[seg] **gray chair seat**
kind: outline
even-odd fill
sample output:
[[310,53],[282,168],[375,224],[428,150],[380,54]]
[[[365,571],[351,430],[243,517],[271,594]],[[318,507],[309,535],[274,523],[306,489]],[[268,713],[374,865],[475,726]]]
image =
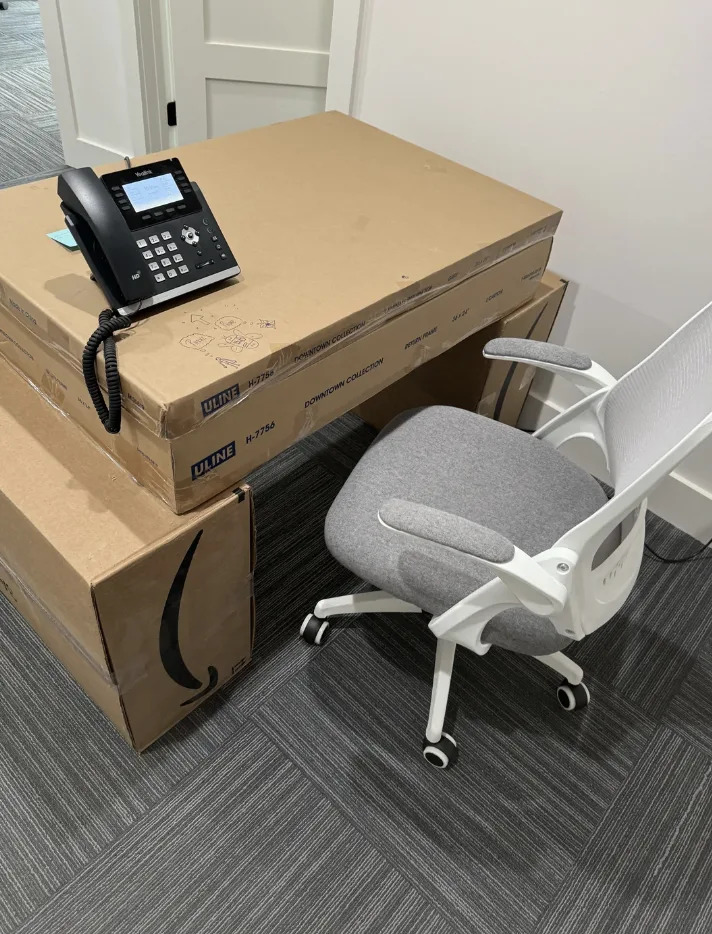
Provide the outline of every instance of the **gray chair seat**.
[[[446,510],[501,533],[526,553],[534,555],[553,545],[560,536],[605,504],[607,497],[597,481],[558,452],[553,446],[503,424],[457,408],[436,406],[403,412],[380,433],[355,468],[328,512],[325,527],[326,546],[340,563],[368,582],[437,616],[495,576],[473,558],[429,542],[416,540],[384,527],[378,520],[378,510],[389,498],[399,498]],[[530,655],[543,655],[559,651],[569,643],[557,633],[550,621],[519,608],[505,611],[489,622],[482,635],[484,641]]]

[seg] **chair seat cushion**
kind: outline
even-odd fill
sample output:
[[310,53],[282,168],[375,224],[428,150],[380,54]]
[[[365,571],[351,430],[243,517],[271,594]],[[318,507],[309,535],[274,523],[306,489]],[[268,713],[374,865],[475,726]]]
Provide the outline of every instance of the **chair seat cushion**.
[[[326,545],[337,560],[366,581],[437,616],[495,576],[491,571],[469,556],[392,531],[379,523],[378,510],[389,498],[399,498],[446,510],[495,530],[531,556],[551,547],[559,537],[605,504],[607,498],[599,483],[549,444],[503,424],[457,408],[436,406],[403,412],[380,433],[355,468],[328,512],[325,528]],[[519,608],[505,611],[489,622],[482,635],[484,641],[527,654],[540,655],[556,652],[567,645],[549,620]]]

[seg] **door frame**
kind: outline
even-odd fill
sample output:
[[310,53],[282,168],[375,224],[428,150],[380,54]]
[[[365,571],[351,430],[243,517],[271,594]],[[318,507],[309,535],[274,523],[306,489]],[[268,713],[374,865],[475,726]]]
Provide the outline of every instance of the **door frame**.
[[[175,83],[170,51],[172,46],[168,8],[171,0],[133,0],[138,55],[144,110],[144,136],[148,152],[156,152],[176,145],[176,132],[167,125],[166,109],[168,102],[175,99]],[[326,110],[338,110],[348,114],[352,113],[359,37],[364,0],[334,0],[326,93]]]
[[356,66],[356,59],[364,0],[334,0],[326,96],[326,110],[337,110],[347,114],[352,113]]

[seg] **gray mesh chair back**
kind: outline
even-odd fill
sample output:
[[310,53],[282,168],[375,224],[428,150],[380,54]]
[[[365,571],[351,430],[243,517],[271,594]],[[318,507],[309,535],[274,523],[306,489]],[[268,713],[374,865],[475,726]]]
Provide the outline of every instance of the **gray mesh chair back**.
[[611,478],[616,490],[625,489],[668,454],[712,413],[712,303],[691,319],[647,358],[621,378],[608,392],[600,411],[605,437]]

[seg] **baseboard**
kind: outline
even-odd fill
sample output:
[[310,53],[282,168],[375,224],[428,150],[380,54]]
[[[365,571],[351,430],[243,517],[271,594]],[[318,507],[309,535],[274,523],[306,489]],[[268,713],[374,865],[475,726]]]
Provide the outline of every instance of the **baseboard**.
[[[677,472],[674,472],[657,486],[649,498],[649,509],[669,522],[700,541],[706,541],[712,533],[712,494]],[[530,392],[519,420],[519,427],[534,431],[564,410],[549,398],[542,397],[535,390]],[[570,443],[565,452],[577,464],[602,480],[607,480],[605,465],[596,448],[590,443]]]

